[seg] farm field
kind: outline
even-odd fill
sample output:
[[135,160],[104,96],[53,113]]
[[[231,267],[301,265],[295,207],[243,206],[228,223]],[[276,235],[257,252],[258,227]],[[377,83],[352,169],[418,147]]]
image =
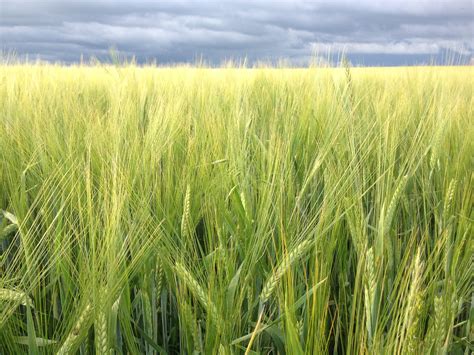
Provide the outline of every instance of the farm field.
[[162,68],[127,65],[66,66],[32,64],[0,66],[0,354],[385,354],[472,353],[473,311],[474,126],[473,67],[321,68],[295,69],[259,68]]

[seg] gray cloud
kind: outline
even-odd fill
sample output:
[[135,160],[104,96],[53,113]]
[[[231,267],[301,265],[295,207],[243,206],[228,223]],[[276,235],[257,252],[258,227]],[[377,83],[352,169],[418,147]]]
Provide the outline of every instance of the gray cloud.
[[106,59],[111,45],[128,56],[135,55],[140,62],[153,59],[163,63],[176,62],[192,62],[201,56],[216,65],[224,59],[275,60],[286,58],[301,65],[316,53],[324,56],[329,50],[336,54],[345,51],[353,61],[369,64],[410,64],[444,56],[448,52],[469,59],[474,51],[473,26],[473,8],[470,0],[432,1],[425,0],[355,1],[304,1],[300,0],[274,1],[144,1],[78,0],[74,1],[44,0],[3,0],[0,4],[0,40],[3,51],[15,51],[20,55],[39,56],[45,60],[71,62],[78,61],[81,54]]

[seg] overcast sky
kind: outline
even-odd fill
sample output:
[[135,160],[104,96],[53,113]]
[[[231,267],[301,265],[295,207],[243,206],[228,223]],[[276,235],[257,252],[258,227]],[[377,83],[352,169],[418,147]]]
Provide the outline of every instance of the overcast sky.
[[251,63],[257,60],[274,61],[283,58],[294,64],[306,64],[315,53],[325,57],[328,51],[335,56],[343,50],[355,64],[376,65],[392,65],[424,63],[434,57],[439,63],[448,55],[469,61],[474,51],[474,17],[472,0],[403,0],[309,1],[295,0],[277,1],[261,0],[187,1],[37,0],[0,0],[0,41],[3,52],[15,51],[19,57],[26,55],[50,61],[78,62],[82,53],[86,59],[93,55],[102,60],[107,58],[111,47],[128,56],[135,55],[139,62],[155,60],[159,63],[194,62],[200,57],[215,65],[229,58],[238,59],[246,57]]

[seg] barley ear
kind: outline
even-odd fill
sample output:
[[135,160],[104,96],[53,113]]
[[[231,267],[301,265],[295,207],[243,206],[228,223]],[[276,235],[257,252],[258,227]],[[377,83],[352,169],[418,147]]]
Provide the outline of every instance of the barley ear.
[[367,250],[366,254],[365,263],[365,274],[364,297],[364,303],[366,314],[366,325],[368,336],[369,345],[372,345],[373,337],[375,332],[377,312],[378,302],[376,298],[377,286],[377,280],[374,261],[374,255],[372,247]]
[[434,134],[431,146],[431,153],[430,160],[429,164],[432,171],[436,168],[437,164],[439,167],[439,153],[441,144],[444,137],[445,132],[445,128],[447,120],[445,119],[441,120],[441,124],[439,126],[437,130]]
[[90,319],[92,311],[92,306],[88,303],[83,310],[71,331],[59,350],[58,349],[57,355],[65,355],[70,354],[72,349],[79,337],[81,331],[85,330]]
[[446,329],[447,315],[444,303],[444,300],[442,296],[436,296],[434,300],[434,316],[435,314],[434,323],[434,338],[435,346],[438,350],[441,346],[443,344],[446,337]]
[[456,188],[457,183],[456,179],[452,179],[450,182],[448,189],[446,193],[443,209],[443,219],[446,221],[449,216],[448,215],[450,211]]
[[184,197],[183,207],[183,211],[181,223],[181,236],[188,236],[189,232],[190,222],[190,209],[191,189],[189,183],[186,188],[185,199]]
[[440,229],[441,233],[446,233],[446,241],[444,253],[445,274],[447,278],[451,272],[451,264],[452,262],[453,250],[452,233],[449,232],[450,226],[450,216],[452,201],[454,197],[457,183],[456,179],[451,179],[444,201],[443,212]]
[[288,270],[294,262],[300,259],[308,250],[312,246],[313,242],[312,240],[305,240],[296,247],[288,254],[286,255],[272,274],[268,279],[265,284],[260,295],[261,305],[267,302],[276,287],[278,282],[281,278]]
[[411,286],[407,301],[408,303],[405,315],[405,326],[407,330],[406,353],[413,354],[417,354],[419,349],[416,347],[420,344],[420,340],[418,337],[419,333],[420,319],[424,293],[422,287],[422,276],[424,264],[421,260],[421,252],[418,250],[412,271],[412,275]]
[[[400,180],[387,208],[386,212],[383,214],[381,222],[381,229],[379,232],[379,248],[382,244],[384,248],[380,248],[379,251],[383,252],[385,248],[387,253],[388,259],[388,264],[389,274],[388,278],[389,282],[389,288],[391,288],[391,284],[394,276],[394,265],[395,261],[394,250],[394,242],[389,233],[392,225],[392,221],[400,198],[406,186],[408,180],[408,176],[404,175]],[[384,212],[382,208],[382,213]]]
[[208,298],[207,294],[203,288],[199,284],[196,279],[195,279],[181,262],[177,262],[175,266],[175,270],[177,274],[187,286],[191,292],[200,302],[206,310],[208,315],[210,316],[215,325],[221,324],[217,309],[213,302]]
[[100,302],[99,307],[94,324],[95,335],[96,339],[96,353],[106,354],[108,352],[107,329],[107,319],[105,310],[105,306],[106,306],[104,301],[105,297],[105,290],[100,296]]
[[382,231],[384,235],[390,230],[397,205],[401,195],[405,188],[408,180],[408,176],[406,175],[401,178],[398,184],[396,189],[390,201],[390,203],[386,211],[383,221]]
[[5,301],[12,302],[26,306],[31,306],[29,307],[34,308],[33,303],[31,299],[26,293],[19,291],[12,290],[8,289],[0,288],[0,301]]
[[156,287],[156,292],[159,297],[161,294],[162,289],[163,285],[163,279],[164,275],[163,270],[163,266],[160,260],[157,260],[156,271],[155,275]]

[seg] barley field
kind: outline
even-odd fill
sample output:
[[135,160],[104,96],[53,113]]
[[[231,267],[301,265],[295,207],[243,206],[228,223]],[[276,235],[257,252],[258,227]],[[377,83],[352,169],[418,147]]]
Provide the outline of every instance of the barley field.
[[288,69],[266,68],[143,67],[132,65],[63,66],[38,64],[0,65],[0,354],[470,354],[473,350],[474,295],[473,290],[474,115],[472,67],[329,68]]

